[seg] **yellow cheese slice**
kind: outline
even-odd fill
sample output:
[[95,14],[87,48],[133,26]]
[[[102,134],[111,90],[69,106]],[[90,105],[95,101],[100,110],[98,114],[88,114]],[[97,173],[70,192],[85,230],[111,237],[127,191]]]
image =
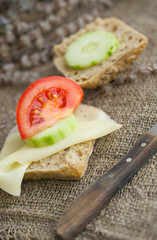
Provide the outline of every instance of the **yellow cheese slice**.
[[6,165],[0,164],[0,188],[7,192],[8,193],[15,196],[19,196],[21,191],[21,184],[23,179],[24,173],[27,168],[29,165],[29,163],[23,165],[16,162],[15,162],[12,164]]
[[28,146],[21,140],[20,135],[16,127],[12,129],[6,140],[0,155],[0,188],[9,193],[15,196],[19,196],[21,191],[21,183],[26,169],[31,162],[40,160],[64,149],[75,144],[89,140],[96,139],[100,137],[104,136],[122,127],[114,121],[106,114],[102,111],[94,107],[82,104],[81,103],[77,109],[74,113],[76,118],[78,122],[78,125],[71,135],[59,142],[54,145],[37,148]]

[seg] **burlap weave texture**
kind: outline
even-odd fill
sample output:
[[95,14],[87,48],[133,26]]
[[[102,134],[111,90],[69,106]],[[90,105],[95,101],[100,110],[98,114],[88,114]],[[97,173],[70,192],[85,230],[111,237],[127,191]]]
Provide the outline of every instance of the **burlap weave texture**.
[[[85,90],[84,103],[90,104],[103,110],[119,123],[123,125],[120,130],[100,139],[96,141],[93,153],[90,159],[87,171],[84,177],[79,181],[39,180],[41,181],[24,181],[22,185],[22,193],[19,198],[11,196],[0,190],[0,239],[25,239],[46,240],[55,239],[55,232],[57,223],[61,215],[67,206],[87,187],[115,164],[125,155],[141,134],[147,131],[157,120],[157,74],[153,73],[143,74],[136,75],[132,80],[121,83],[121,81],[114,82],[95,90]],[[125,187],[116,194],[112,199],[107,206],[105,206],[98,216],[89,223],[84,231],[76,237],[77,240],[105,239],[110,240],[157,240],[157,154],[156,154],[146,163]],[[144,53],[130,69],[137,69],[143,66],[150,66],[157,62],[157,0],[126,1],[122,0],[113,2],[113,7],[104,12],[104,16],[114,16],[118,17],[147,36],[149,43]],[[5,124],[4,128],[0,129],[1,134],[0,143],[1,148],[9,130],[15,123],[15,110],[17,100],[27,85],[1,85],[0,92],[0,122]],[[56,69],[52,66],[52,75],[58,74]]]

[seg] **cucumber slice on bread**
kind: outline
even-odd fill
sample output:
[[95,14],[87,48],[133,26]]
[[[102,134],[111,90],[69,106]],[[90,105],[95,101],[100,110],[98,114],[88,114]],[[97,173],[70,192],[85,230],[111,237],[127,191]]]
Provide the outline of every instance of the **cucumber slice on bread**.
[[69,66],[76,69],[81,69],[93,66],[101,62],[113,54],[113,53],[118,47],[119,43],[115,36],[111,33],[100,30],[96,31],[89,32],[80,37],[70,44],[70,45],[67,49],[65,56],[66,61]]
[[73,113],[67,118],[62,120],[55,125],[46,129],[39,133],[29,138],[24,140],[27,145],[35,147],[41,147],[45,146],[52,145],[60,141],[71,134],[76,127],[77,125],[77,121]]

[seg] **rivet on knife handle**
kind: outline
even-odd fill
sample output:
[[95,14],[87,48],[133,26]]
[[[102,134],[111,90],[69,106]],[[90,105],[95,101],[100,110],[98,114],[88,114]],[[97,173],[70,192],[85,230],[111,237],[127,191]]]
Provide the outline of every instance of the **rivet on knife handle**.
[[66,210],[60,220],[58,226],[57,230],[57,234],[61,239],[65,239],[67,240],[71,239],[77,235],[81,230],[83,230],[86,225],[103,207],[122,186],[127,182],[150,157],[157,149],[157,136],[149,133],[144,133],[139,139],[127,155],[105,174],[101,177],[76,199]]

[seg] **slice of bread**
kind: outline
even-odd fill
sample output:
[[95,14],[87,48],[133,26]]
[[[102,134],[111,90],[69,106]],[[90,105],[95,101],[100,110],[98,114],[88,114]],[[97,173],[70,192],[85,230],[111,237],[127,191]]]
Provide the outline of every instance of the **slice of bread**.
[[26,170],[24,177],[24,179],[56,179],[71,180],[80,179],[84,174],[87,168],[88,162],[88,160],[91,155],[93,150],[94,140],[90,141],[87,141],[70,147],[58,153],[52,155],[48,157],[37,162],[33,162]]
[[[143,51],[147,44],[147,38],[143,35],[127,25],[123,22],[116,18],[109,18],[103,19],[97,18],[94,22],[89,24],[83,29],[81,29],[77,32],[69,37],[64,39],[60,44],[54,46],[54,52],[55,54],[54,59],[54,63],[59,71],[65,76],[73,80],[79,84],[83,88],[94,88],[109,82],[111,80],[116,78],[119,74],[127,69],[129,65],[133,63],[139,56]],[[89,68],[84,69],[80,70],[74,69],[68,66],[65,60],[65,54],[68,46],[76,39],[82,35],[93,30],[102,30],[113,33],[116,36],[120,43],[118,48],[109,58],[98,64]]]

